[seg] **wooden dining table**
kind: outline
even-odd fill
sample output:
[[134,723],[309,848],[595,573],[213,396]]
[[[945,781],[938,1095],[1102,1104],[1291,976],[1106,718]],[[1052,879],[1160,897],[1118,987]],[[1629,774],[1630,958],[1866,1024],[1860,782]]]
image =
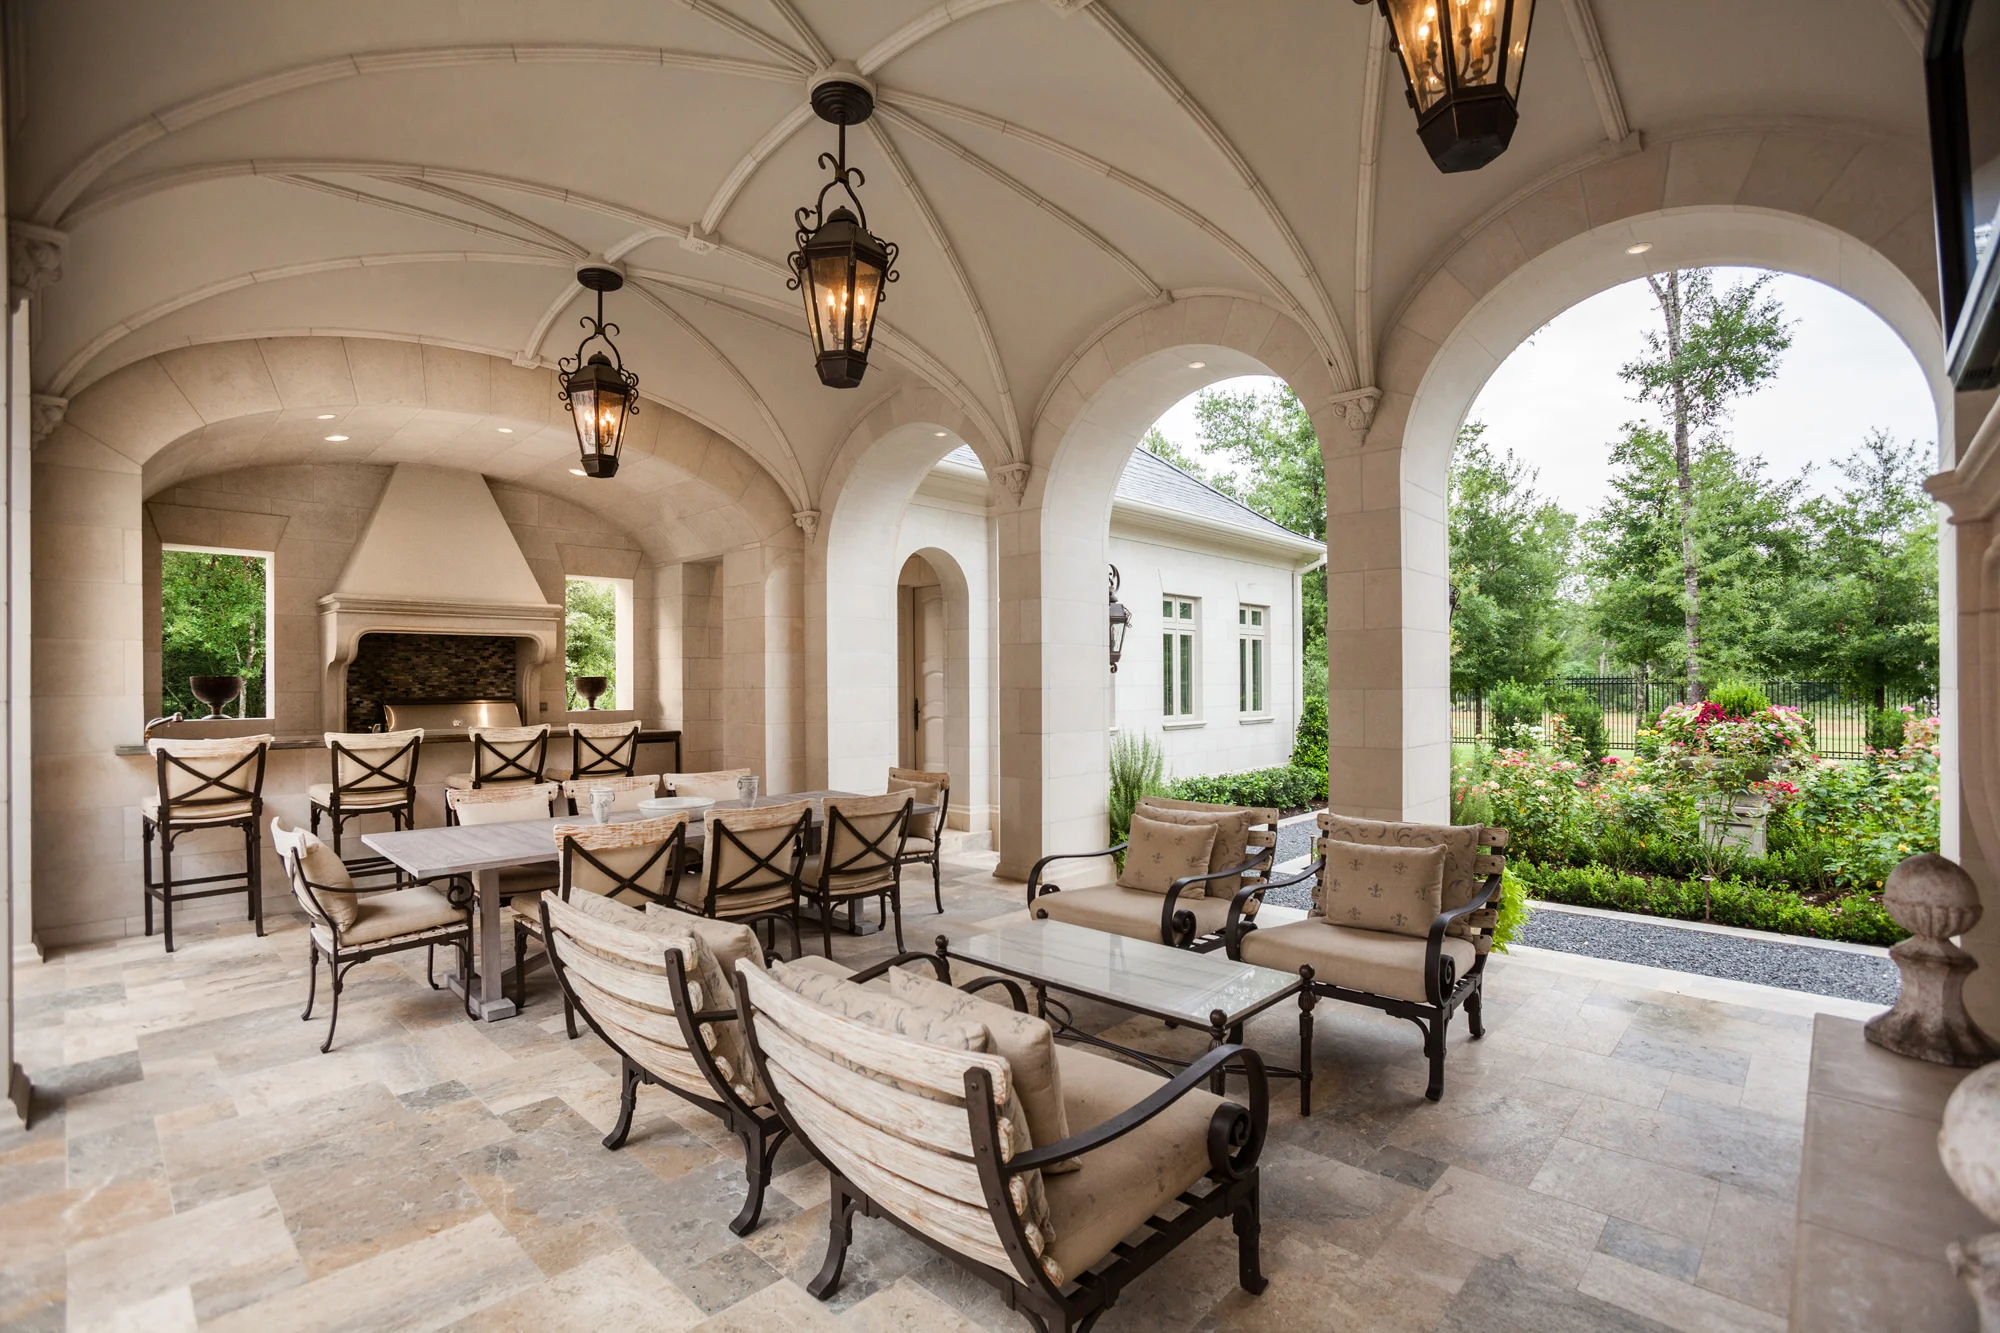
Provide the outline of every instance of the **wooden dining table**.
[[[558,862],[561,853],[552,832],[559,825],[592,824],[589,814],[545,819],[374,832],[363,835],[363,844],[418,881],[464,876],[474,884],[479,920],[478,954],[470,1006],[480,1018],[490,1021],[514,1016],[516,1006],[504,993],[505,956],[500,879],[503,870]],[[716,801],[713,810],[760,808],[806,800],[812,802],[812,826],[807,854],[816,853],[825,799],[861,795],[837,789],[764,796],[751,803],[738,800]],[[689,819],[686,845],[696,850],[705,844],[705,820]],[[634,811],[613,813],[605,822],[617,824],[649,817]],[[935,813],[936,806],[915,804],[912,815]],[[455,974],[450,981],[455,992],[462,988]]]

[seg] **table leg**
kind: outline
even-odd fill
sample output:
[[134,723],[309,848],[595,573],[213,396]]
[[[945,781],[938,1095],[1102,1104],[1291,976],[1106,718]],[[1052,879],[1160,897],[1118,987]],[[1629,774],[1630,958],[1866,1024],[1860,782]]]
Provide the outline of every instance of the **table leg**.
[[[1233,1031],[1226,1023],[1226,1015],[1220,1010],[1213,1010],[1210,1016],[1211,1050],[1240,1037],[1240,1025]],[[1210,1080],[1210,1091],[1217,1096],[1224,1095],[1226,1090],[1226,1077],[1223,1069],[1219,1068],[1212,1073]]]
[[[474,984],[473,1007],[482,1019],[490,1021],[514,1016],[517,1011],[513,1001],[504,994],[503,922],[500,889],[500,872],[497,868],[479,871],[476,876],[477,908],[479,916],[479,932],[477,974]],[[455,992],[460,987],[455,976],[451,983]]]
[[1299,1072],[1300,1098],[1300,1114],[1302,1118],[1311,1115],[1311,1090],[1313,1071],[1313,1010],[1318,996],[1312,987],[1314,970],[1310,964],[1301,966],[1300,973],[1303,983],[1299,998],[1300,1017],[1299,1022],[1300,1037]]

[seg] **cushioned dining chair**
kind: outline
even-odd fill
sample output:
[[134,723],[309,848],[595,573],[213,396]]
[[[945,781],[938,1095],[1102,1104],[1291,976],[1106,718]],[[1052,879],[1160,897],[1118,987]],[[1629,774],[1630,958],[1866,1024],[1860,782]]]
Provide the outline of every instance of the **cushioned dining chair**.
[[659,780],[658,775],[604,775],[593,777],[571,777],[561,784],[569,815],[588,815],[591,810],[589,793],[594,790],[607,790],[613,793],[612,811],[617,812],[637,811],[641,801],[657,796]]
[[449,775],[446,781],[447,789],[476,790],[492,786],[536,785],[544,781],[550,728],[546,723],[532,726],[501,728],[471,728],[468,733],[472,749],[472,772]]
[[[343,830],[348,821],[366,816],[388,816],[394,830],[416,827],[416,778],[424,730],[416,728],[391,732],[323,733],[331,764],[331,781],[308,785],[310,830],[317,836],[324,815],[331,823],[331,845],[337,856],[342,853]],[[365,866],[370,869],[387,864],[386,858],[373,857],[348,861],[350,871]]]
[[[686,816],[684,812],[665,817],[602,825],[557,825],[551,832],[560,852],[556,893],[562,901],[574,901],[579,894],[592,894],[635,907],[670,904],[681,875],[686,844]],[[523,896],[508,904],[513,926],[517,1010],[526,1008],[527,940],[544,940],[540,899]],[[577,1037],[573,1011],[565,1000],[565,1025],[571,1040]]]
[[[1259,1160],[1266,1134],[1269,1096],[1262,1061],[1244,1046],[1220,1045],[1170,1081],[1113,1059],[1050,1042],[1059,1078],[1040,1083],[1017,1052],[996,1050],[996,1034],[1022,1016],[977,998],[936,1004],[907,989],[887,994],[779,963],[767,972],[738,961],[735,972],[736,1004],[752,1065],[783,1122],[829,1171],[831,1196],[827,1257],[807,1291],[824,1301],[839,1287],[856,1212],[885,1219],[997,1290],[1041,1330],[1089,1329],[1136,1277],[1168,1260],[1212,1221],[1229,1218],[1236,1234],[1239,1285],[1254,1296],[1267,1286],[1260,1269]],[[1062,1127],[1047,1143],[1034,1133],[1030,1090],[1060,1102]],[[1226,1070],[1247,1076],[1247,1106],[1213,1095],[1207,1084]]]
[[913,801],[907,793],[892,792],[879,796],[825,798],[821,853],[803,859],[799,872],[800,896],[813,903],[821,925],[824,956],[831,958],[832,917],[837,906],[846,905],[854,913],[865,899],[878,898],[885,904],[885,917],[893,910],[897,952],[903,952],[900,888],[901,853]]
[[703,797],[718,801],[734,801],[740,798],[739,779],[752,775],[749,767],[727,770],[663,775],[678,797]]
[[[549,958],[567,1003],[620,1058],[620,1116],[602,1143],[614,1151],[628,1142],[641,1086],[659,1086],[716,1116],[743,1144],[747,1199],[729,1229],[741,1236],[757,1226],[776,1154],[789,1133],[772,1108],[743,1049],[730,978],[738,959],[760,970],[766,962],[752,927],[650,905],[643,912],[598,895],[545,895],[538,901]],[[811,956],[796,965],[843,977],[851,975],[843,965]],[[858,976],[867,981],[893,964],[917,961],[909,955],[882,963]]]
[[[561,787],[553,782],[529,786],[511,785],[478,789],[447,789],[445,795],[449,824],[471,826],[553,818]],[[507,900],[555,887],[559,882],[557,868],[550,863],[502,868],[500,875],[502,899]]]
[[799,902],[800,869],[812,823],[811,803],[803,800],[749,809],[711,810],[706,814],[702,874],[693,878],[696,888],[681,884],[675,906],[686,907],[706,917],[750,924],[765,923],[774,952],[777,921],[790,926],[794,957],[800,952]]
[[[153,934],[155,900],[161,904],[165,951],[175,951],[173,909],[176,902],[242,892],[248,896],[247,915],[259,936],[263,935],[260,828],[262,813],[261,789],[272,735],[233,738],[199,739],[152,738],[146,744],[155,761],[155,788],[141,802],[143,914],[145,935]],[[244,840],[245,869],[176,879],[173,862],[177,841],[190,832],[238,828]],[[155,878],[153,852],[156,839],[160,849],[160,872]],[[192,885],[212,886],[187,892]]]
[[427,977],[433,990],[438,989],[433,966],[436,945],[451,944],[460,951],[459,977],[468,1015],[473,1017],[471,975],[473,924],[471,895],[457,885],[444,892],[428,885],[414,884],[361,896],[348,867],[330,847],[307,830],[287,829],[275,816],[270,823],[271,835],[293,893],[307,917],[309,942],[309,994],[301,1020],[309,1022],[316,999],[318,962],[324,957],[330,967],[332,997],[328,1031],[320,1053],[331,1051],[346,974],[357,964],[391,954],[422,948],[428,950]]
[[942,914],[941,879],[941,842],[946,829],[950,795],[950,772],[892,768],[888,772],[887,792],[908,794],[914,804],[935,806],[935,810],[928,814],[912,813],[899,860],[900,864],[928,864],[932,871],[935,909]]
[[630,776],[635,773],[638,739],[643,723],[635,719],[627,721],[602,723],[570,723],[571,759],[569,777],[574,778]]

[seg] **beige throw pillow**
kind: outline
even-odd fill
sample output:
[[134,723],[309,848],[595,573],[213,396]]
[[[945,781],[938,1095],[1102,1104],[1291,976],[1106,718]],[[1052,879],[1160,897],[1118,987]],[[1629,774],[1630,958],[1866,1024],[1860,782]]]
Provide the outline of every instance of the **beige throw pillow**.
[[1324,917],[1331,924],[1425,938],[1440,909],[1447,853],[1445,847],[1388,847],[1343,843],[1328,843],[1324,873],[1314,891],[1313,914]]
[[[943,787],[936,783],[910,780],[892,776],[887,779],[886,790],[890,793],[903,793],[908,795],[916,805],[938,806]],[[920,814],[913,812],[906,835],[911,838],[932,839],[936,836],[937,813]]]
[[1162,822],[1135,812],[1131,819],[1124,866],[1116,882],[1121,887],[1165,895],[1177,879],[1207,873],[1218,830],[1215,825],[1187,825]]
[[[1188,826],[1214,826],[1216,833],[1206,871],[1212,873],[1242,865],[1248,858],[1248,838],[1252,822],[1250,814],[1238,812],[1180,810],[1142,804],[1138,813],[1150,821]],[[1203,887],[1209,897],[1230,898],[1241,888],[1242,878],[1239,874],[1207,882]]]
[[[1034,1142],[1045,1147],[1068,1137],[1070,1132],[1052,1031],[1047,1021],[938,982],[932,974],[895,966],[886,973],[891,994],[963,1022],[978,1024],[988,1035],[990,1051],[1006,1059]],[[1082,1161],[1074,1159],[1044,1169],[1052,1175],[1081,1169]]]
[[302,871],[313,886],[314,896],[333,924],[342,931],[352,928],[359,920],[358,900],[348,868],[332,847],[310,832],[300,832]]

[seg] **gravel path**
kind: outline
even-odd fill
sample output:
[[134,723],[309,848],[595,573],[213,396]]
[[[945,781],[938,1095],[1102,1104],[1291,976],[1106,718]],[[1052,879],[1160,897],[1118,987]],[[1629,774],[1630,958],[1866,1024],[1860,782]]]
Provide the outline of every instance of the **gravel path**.
[[1316,822],[1308,820],[1289,825],[1281,825],[1277,831],[1277,845],[1276,862],[1282,864],[1297,857],[1310,855],[1312,839],[1316,831]]

